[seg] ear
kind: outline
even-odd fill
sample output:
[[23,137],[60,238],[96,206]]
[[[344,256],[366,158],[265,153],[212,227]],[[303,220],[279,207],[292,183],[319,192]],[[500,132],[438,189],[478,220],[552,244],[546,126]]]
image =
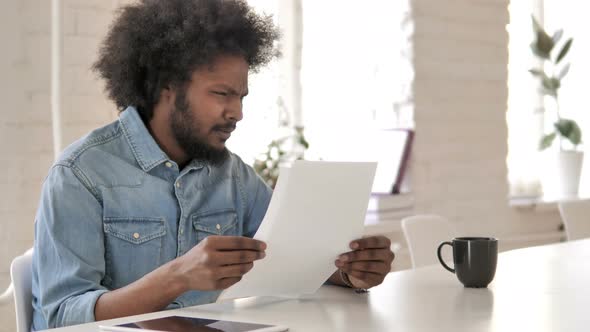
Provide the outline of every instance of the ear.
[[159,93],[159,98],[157,102],[154,106],[154,114],[158,113],[159,114],[169,114],[175,107],[175,102],[176,94],[175,90],[169,87],[164,87],[166,88],[161,89]]
[[176,91],[170,87],[166,87],[160,91],[159,102],[160,103],[164,105],[174,105],[176,96]]

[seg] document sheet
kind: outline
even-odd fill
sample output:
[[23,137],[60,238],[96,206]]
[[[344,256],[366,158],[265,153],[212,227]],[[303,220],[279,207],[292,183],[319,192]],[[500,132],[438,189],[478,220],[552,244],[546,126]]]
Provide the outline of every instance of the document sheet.
[[254,238],[267,243],[266,257],[254,263],[253,269],[245,275],[241,281],[227,289],[220,295],[219,300],[255,296],[295,296],[314,293],[330,276],[336,269],[334,262],[339,254],[350,251],[349,242],[362,236],[366,211],[377,164],[373,162],[328,162],[296,161],[291,168],[282,168],[267,212]]

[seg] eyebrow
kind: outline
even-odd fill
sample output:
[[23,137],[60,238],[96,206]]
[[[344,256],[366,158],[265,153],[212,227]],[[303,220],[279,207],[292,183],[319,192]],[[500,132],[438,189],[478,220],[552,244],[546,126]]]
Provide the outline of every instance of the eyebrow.
[[222,88],[228,90],[231,94],[236,95],[243,97],[245,97],[249,94],[249,90],[247,88],[243,95],[228,85],[223,83],[218,83],[220,84],[215,84],[214,86]]

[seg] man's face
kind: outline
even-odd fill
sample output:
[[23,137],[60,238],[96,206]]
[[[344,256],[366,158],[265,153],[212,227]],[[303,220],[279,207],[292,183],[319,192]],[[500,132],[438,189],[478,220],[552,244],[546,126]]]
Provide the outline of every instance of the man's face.
[[248,63],[240,56],[220,56],[209,66],[205,66],[193,72],[191,81],[187,86],[185,91],[179,91],[176,96],[175,108],[171,114],[171,125],[174,136],[179,145],[190,158],[209,162],[213,164],[220,164],[227,158],[228,152],[225,146],[226,141],[236,127],[236,123],[242,119],[242,99],[248,94]]

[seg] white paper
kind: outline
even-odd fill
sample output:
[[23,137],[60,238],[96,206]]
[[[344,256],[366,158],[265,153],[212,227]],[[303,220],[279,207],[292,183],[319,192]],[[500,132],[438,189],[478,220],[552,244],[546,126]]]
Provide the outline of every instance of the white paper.
[[219,300],[255,296],[294,296],[314,293],[330,276],[336,269],[334,262],[340,254],[350,251],[349,246],[350,241],[360,238],[363,233],[364,221],[377,164],[373,162],[324,162],[296,161],[292,167],[281,169],[279,178],[267,212],[260,227],[254,238],[267,243],[266,257],[254,263],[253,269],[245,275],[241,281],[226,290],[220,295]]

